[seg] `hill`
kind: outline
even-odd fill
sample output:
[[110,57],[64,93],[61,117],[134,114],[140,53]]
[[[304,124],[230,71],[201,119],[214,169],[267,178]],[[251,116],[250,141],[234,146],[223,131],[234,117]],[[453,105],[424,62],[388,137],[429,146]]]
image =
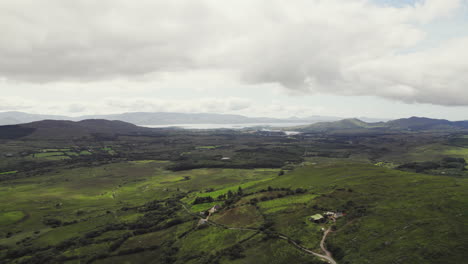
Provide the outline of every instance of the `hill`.
[[73,138],[90,137],[97,134],[106,135],[110,135],[134,133],[149,132],[153,129],[140,127],[132,124],[120,121],[113,121],[98,119],[91,119],[76,122],[72,121],[56,120],[46,120],[40,121],[17,125],[0,126],[0,139],[12,139],[25,137],[30,138],[50,139],[63,138]]
[[0,112],[0,125],[13,125],[17,124],[28,123],[43,120],[71,120],[71,118],[65,116],[55,115],[48,115],[32,114],[15,111],[9,111],[5,112]]
[[375,128],[379,127],[383,125],[383,123],[368,123],[358,119],[353,118],[351,119],[345,119],[333,122],[320,122],[303,128],[300,130],[307,132],[311,131],[316,132],[324,132],[334,130],[349,130],[362,129]]
[[253,117],[247,117],[240,115],[221,114],[201,113],[181,113],[159,112],[154,113],[148,112],[136,112],[132,113],[128,113],[109,115],[85,116],[79,118],[97,118],[111,120],[119,120],[139,125],[160,125],[183,124],[226,124],[249,123],[263,123],[284,122],[288,122],[288,120],[277,119],[273,118]]
[[435,119],[420,117],[411,117],[407,118],[399,119],[383,122],[368,123],[358,119],[348,119],[332,122],[322,122],[299,128],[298,130],[304,132],[372,132],[383,131],[387,132],[404,131],[413,131],[448,130],[453,131],[467,129],[468,127],[468,121],[450,121],[442,119]]

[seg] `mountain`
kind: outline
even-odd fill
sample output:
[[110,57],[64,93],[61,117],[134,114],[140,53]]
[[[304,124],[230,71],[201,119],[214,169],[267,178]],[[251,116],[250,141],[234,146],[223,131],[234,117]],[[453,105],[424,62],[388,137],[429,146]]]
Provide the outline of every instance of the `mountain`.
[[135,126],[136,125],[120,121],[113,121],[98,119],[92,119],[90,120],[75,121],[55,120],[43,120],[24,124],[0,126],[0,139],[10,139],[26,137],[31,138],[49,139],[66,138],[72,139],[102,135],[110,136],[120,134],[131,134],[151,132],[154,130],[153,129]]
[[327,131],[332,130],[353,129],[361,129],[366,128],[364,129],[377,127],[383,123],[368,123],[356,118],[351,118],[353,119],[345,119],[337,121],[331,122],[321,122],[304,127],[302,130],[309,131]]
[[420,117],[412,117],[408,118],[405,118],[393,120],[385,122],[365,122],[359,119],[344,119],[339,121],[329,122],[321,122],[296,129],[303,132],[328,132],[351,131],[355,132],[358,131],[367,131],[365,132],[374,131],[424,131],[435,130],[439,131],[444,130],[457,130],[468,129],[468,121],[450,121],[442,119],[435,119]]
[[332,121],[341,119],[336,117],[329,117],[313,116],[305,118],[299,118],[295,117],[291,118],[280,118],[258,117],[248,117],[240,115],[204,113],[185,113],[163,112],[131,112],[133,113],[128,113],[108,115],[83,116],[78,118],[81,119],[95,118],[113,120],[119,120],[139,125],[144,125],[148,126],[155,125],[195,124],[243,124],[266,123],[315,123],[321,121]]
[[446,129],[453,129],[462,128],[457,124],[461,124],[465,121],[453,122],[442,119],[433,119],[421,117],[411,117],[409,118],[399,119],[386,122],[386,126],[393,129],[408,130],[425,130]]
[[112,120],[119,120],[139,125],[161,125],[184,124],[204,124],[208,123],[213,124],[225,124],[248,123],[261,123],[282,122],[283,120],[272,118],[251,118],[239,115],[220,114],[200,113],[181,113],[159,112],[154,113],[144,112],[132,112],[134,113],[129,113],[109,115],[85,116],[79,118],[96,118]]
[[48,115],[32,114],[21,112],[13,111],[9,111],[7,112],[0,112],[0,125],[9,125],[26,123],[49,119],[52,120],[71,120],[71,118],[69,117],[57,115]]
[[19,112],[0,112],[0,125],[6,125],[26,123],[48,119],[55,120],[68,120],[77,121],[91,119],[97,119],[118,120],[138,125],[149,126],[156,125],[195,124],[243,124],[266,123],[315,123],[321,121],[333,121],[341,119],[337,117],[314,116],[303,118],[282,118],[254,117],[248,117],[240,115],[224,114],[198,113],[184,113],[162,112],[135,112],[119,114],[103,115],[91,115],[76,117],[42,115],[30,114]]

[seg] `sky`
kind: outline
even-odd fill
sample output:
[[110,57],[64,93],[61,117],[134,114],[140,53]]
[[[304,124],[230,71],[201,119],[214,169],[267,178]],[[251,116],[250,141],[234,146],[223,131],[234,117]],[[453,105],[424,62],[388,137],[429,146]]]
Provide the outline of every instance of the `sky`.
[[396,118],[418,116],[462,120],[468,120],[468,0],[179,0],[1,0],[0,6],[0,110],[73,116],[130,112],[203,112],[275,117],[305,117],[314,115],[348,117]]

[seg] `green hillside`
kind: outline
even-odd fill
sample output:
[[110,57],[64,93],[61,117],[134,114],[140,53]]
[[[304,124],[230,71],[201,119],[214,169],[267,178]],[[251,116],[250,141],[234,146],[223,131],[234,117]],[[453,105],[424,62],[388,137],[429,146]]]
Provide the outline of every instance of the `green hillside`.
[[[0,239],[3,257],[15,262],[36,263],[41,258],[74,263],[84,260],[99,263],[137,263],[152,261],[157,255],[164,254],[172,261],[161,259],[156,263],[216,263],[248,263],[258,258],[265,262],[281,263],[301,260],[305,263],[320,263],[321,259],[305,254],[276,236],[283,234],[320,253],[319,243],[322,236],[320,229],[334,224],[314,224],[307,220],[308,216],[326,211],[344,211],[347,215],[335,223],[337,230],[329,235],[326,244],[339,263],[413,263],[462,263],[466,245],[466,208],[468,208],[467,179],[424,175],[397,171],[364,164],[325,164],[298,168],[281,176],[275,170],[198,170],[172,173],[163,169],[160,162],[141,163],[108,165],[91,169],[80,169],[55,173],[30,180],[15,180],[7,182],[1,190],[2,226],[0,230],[5,238]],[[204,208],[217,204],[223,205],[223,210],[212,216],[212,222],[221,226],[209,225],[205,228],[196,228],[198,219],[185,210],[178,201],[192,205],[194,197],[204,197],[207,189],[213,190],[217,196],[236,191],[241,186],[244,192],[231,199],[212,203]],[[251,228],[255,230],[229,230],[228,227]],[[14,202],[8,200],[14,192],[17,197]],[[7,249],[13,246],[30,252]],[[125,175],[130,172],[134,175],[130,181]],[[52,248],[42,248],[46,243]]]
[[369,123],[363,121],[355,118],[331,122],[322,122],[299,128],[298,130],[305,132],[321,132],[342,131],[353,132],[360,131],[360,132],[367,131],[383,131],[387,132],[404,131],[429,131],[433,130],[440,131],[459,131],[468,128],[468,121],[463,121],[451,122],[451,121],[440,119],[434,119],[418,117],[411,117],[409,118],[405,118],[393,120],[385,122]]
[[[173,264],[242,263],[370,263],[375,264],[416,263],[420,264],[462,263],[466,257],[467,239],[468,178],[466,133],[462,131],[421,131],[385,133],[353,133],[358,129],[372,131],[383,128],[359,128],[367,125],[357,120],[349,120],[338,123],[349,128],[347,134],[319,133],[288,135],[254,130],[228,131],[141,130],[130,125],[96,120],[85,126],[67,121],[63,131],[80,127],[75,133],[51,139],[47,132],[63,123],[47,122],[36,124],[33,133],[20,138],[0,138],[0,229],[0,262],[24,264],[53,263],[169,263]],[[18,127],[2,127],[8,137]],[[72,137],[82,132],[85,137]]]

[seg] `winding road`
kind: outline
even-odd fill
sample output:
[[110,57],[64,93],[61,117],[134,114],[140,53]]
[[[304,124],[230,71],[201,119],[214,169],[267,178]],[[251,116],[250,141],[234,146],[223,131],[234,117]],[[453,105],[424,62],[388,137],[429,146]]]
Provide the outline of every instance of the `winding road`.
[[[331,264],[338,264],[333,258],[331,253],[326,249],[325,245],[325,241],[328,235],[332,231],[329,227],[325,232],[320,243],[320,247],[325,254],[325,255],[317,253],[311,250],[304,247],[289,237],[283,234],[280,234],[276,237],[287,241],[295,247],[300,250],[308,254],[313,255],[322,259],[326,261]],[[251,231],[264,232],[264,231],[257,228],[229,227],[209,220],[210,213],[206,219],[197,214],[193,213],[187,208],[185,204],[180,203],[185,210],[189,214],[205,220],[210,224],[216,226],[226,229],[235,230]]]
[[324,234],[320,243],[320,246],[323,252],[325,252],[326,256],[327,256],[330,263],[336,264],[336,262],[332,257],[332,256],[331,252],[328,251],[325,246],[325,242],[326,238],[331,231],[331,228],[328,228],[324,233]]

